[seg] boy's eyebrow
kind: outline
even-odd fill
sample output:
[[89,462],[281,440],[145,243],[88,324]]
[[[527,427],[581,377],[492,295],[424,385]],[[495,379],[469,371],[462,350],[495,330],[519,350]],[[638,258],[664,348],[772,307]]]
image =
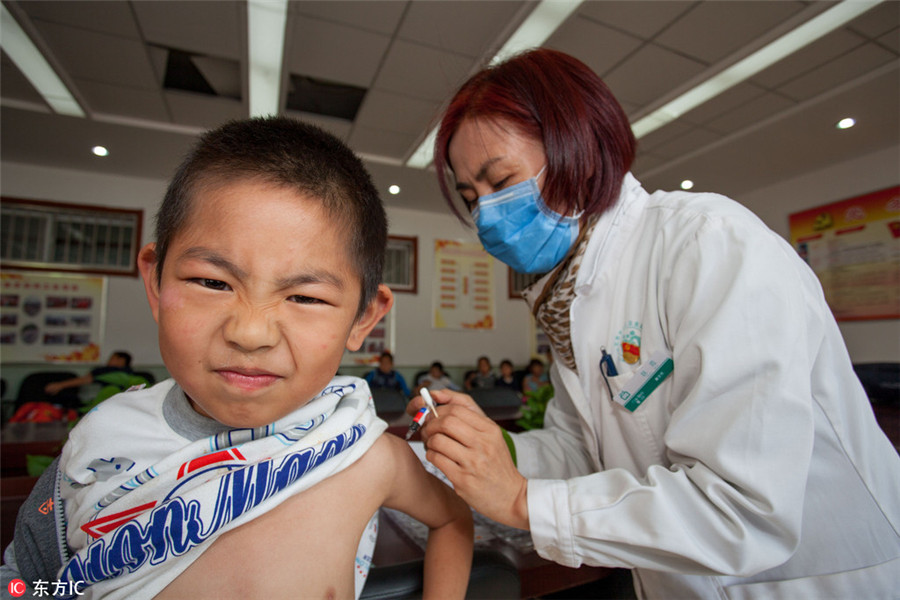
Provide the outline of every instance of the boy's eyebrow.
[[209,263],[224,270],[236,278],[241,280],[246,279],[248,273],[215,251],[202,247],[191,247],[184,251],[182,256],[186,258],[198,259]]
[[[324,283],[331,285],[339,290],[343,290],[345,286],[342,278],[335,274],[325,270],[318,270],[297,274],[292,276],[280,278],[275,282],[278,289],[285,289],[306,284]],[[209,263],[224,270],[237,279],[244,280],[248,277],[248,273],[215,251],[202,247],[191,247],[181,255],[186,258],[198,259]]]
[[332,286],[336,288],[341,292],[344,288],[344,280],[329,271],[320,270],[318,271],[298,274],[290,277],[281,278],[275,281],[278,289],[288,289],[297,286],[301,286],[305,284],[313,284],[324,283]]
[[[475,176],[475,181],[481,181],[485,179],[488,169],[495,163],[503,159],[503,156],[491,158],[484,162]],[[469,184],[463,183],[456,183],[456,190],[470,189],[473,187]]]

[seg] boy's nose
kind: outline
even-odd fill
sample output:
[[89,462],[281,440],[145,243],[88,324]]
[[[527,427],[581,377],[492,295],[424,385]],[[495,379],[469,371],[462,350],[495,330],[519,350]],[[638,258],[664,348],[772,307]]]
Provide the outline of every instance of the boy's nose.
[[251,352],[272,347],[277,343],[280,334],[274,316],[269,311],[249,306],[242,306],[235,310],[225,325],[224,332],[226,342],[244,352]]

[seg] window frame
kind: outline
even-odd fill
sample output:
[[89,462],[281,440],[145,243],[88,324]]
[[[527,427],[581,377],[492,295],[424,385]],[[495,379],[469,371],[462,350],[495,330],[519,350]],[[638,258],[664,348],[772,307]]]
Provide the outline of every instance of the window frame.
[[[60,216],[75,215],[79,213],[96,213],[97,217],[113,217],[125,215],[133,217],[134,222],[129,253],[129,264],[120,268],[109,266],[94,266],[70,262],[47,262],[48,253],[44,253],[42,260],[28,260],[8,258],[2,258],[2,267],[6,269],[10,268],[35,271],[127,276],[137,277],[139,274],[137,256],[141,246],[143,231],[143,210],[112,207],[79,203],[69,203],[2,196],[0,200],[0,211],[4,212],[8,208],[35,209]],[[56,219],[51,219],[44,232],[52,237],[52,226]],[[54,244],[46,242],[47,251],[56,248]]]
[[383,273],[384,282],[393,292],[400,293],[404,293],[417,294],[417,285],[418,245],[416,236],[411,236],[389,235],[387,244],[389,248],[393,242],[395,246],[407,246],[409,259],[406,266],[409,284],[399,284],[388,282]]

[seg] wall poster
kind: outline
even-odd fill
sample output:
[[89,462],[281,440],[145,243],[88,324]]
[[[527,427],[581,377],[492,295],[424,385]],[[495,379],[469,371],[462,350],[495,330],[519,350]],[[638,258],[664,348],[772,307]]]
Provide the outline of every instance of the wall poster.
[[106,277],[23,272],[2,272],[0,276],[0,356],[4,362],[38,362],[95,363],[100,360],[106,313]]
[[469,243],[450,240],[435,240],[435,276],[433,282],[433,328],[438,329],[494,329],[493,258],[477,243]]
[[792,245],[807,262],[820,279],[829,305],[837,320],[856,320],[900,318],[900,185],[854,198],[848,199],[790,215],[790,232]]
[[396,351],[394,347],[395,340],[394,319],[394,308],[392,308],[375,326],[357,351],[345,350],[340,364],[347,366],[356,365],[354,366],[377,364],[380,354],[384,351],[390,351],[393,355]]

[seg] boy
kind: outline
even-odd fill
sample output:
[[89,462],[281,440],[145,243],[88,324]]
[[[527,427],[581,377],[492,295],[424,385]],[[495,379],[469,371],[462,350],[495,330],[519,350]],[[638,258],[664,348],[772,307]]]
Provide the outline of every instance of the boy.
[[[471,511],[450,489],[427,474],[403,440],[383,433],[387,425],[375,416],[369,391],[361,379],[335,376],[344,348],[355,350],[392,305],[392,293],[380,283],[387,228],[383,207],[362,164],[342,143],[319,129],[289,119],[271,118],[230,123],[204,136],[173,178],[157,218],[157,242],[140,250],[139,264],[153,315],[159,326],[160,351],[172,379],[148,390],[125,393],[104,402],[73,431],[59,461],[53,524],[66,537],[56,558],[29,541],[47,523],[28,524],[28,504],[19,515],[13,554],[24,581],[56,579],[96,596],[131,598],[313,597],[348,598],[358,595],[370,558],[357,547],[374,546],[374,535],[366,532],[371,516],[383,505],[402,510],[431,527],[425,562],[425,597],[464,597],[471,562],[472,536]],[[28,503],[44,502],[40,482]]]

